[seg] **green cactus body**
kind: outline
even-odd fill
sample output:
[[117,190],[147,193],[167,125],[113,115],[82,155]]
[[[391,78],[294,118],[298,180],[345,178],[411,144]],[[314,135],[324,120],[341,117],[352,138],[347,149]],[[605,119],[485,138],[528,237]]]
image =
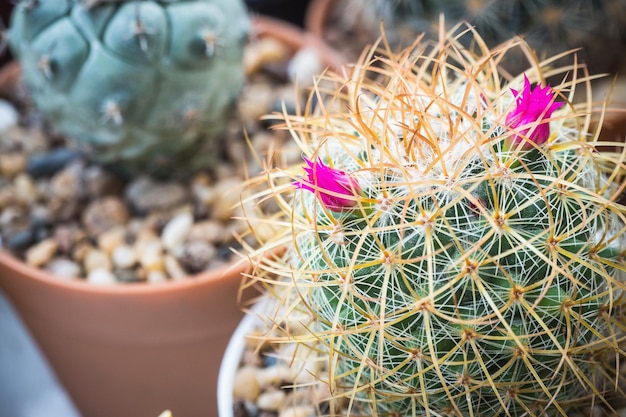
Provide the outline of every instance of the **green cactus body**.
[[[77,0],[47,0],[35,2],[23,1],[15,9],[9,31],[9,41],[22,66],[23,78],[36,105],[56,128],[104,162],[120,162],[129,171],[167,166],[167,163],[189,166],[191,157],[202,146],[217,148],[216,139],[223,129],[244,82],[242,62],[243,50],[249,28],[249,21],[243,3],[237,0],[119,1],[90,5]],[[212,162],[209,154],[197,161],[201,166]]]
[[[303,186],[290,197],[293,187],[279,187],[281,175],[269,178],[292,226],[280,242],[289,241],[287,254],[266,269],[279,276],[273,293],[283,298],[279,305],[304,310],[313,318],[316,334],[302,343],[322,343],[329,354],[331,393],[352,400],[352,415],[413,416],[565,415],[571,407],[593,396],[598,402],[606,352],[618,351],[620,313],[623,300],[626,240],[625,207],[615,202],[621,189],[608,178],[624,181],[624,166],[595,151],[585,120],[592,108],[567,104],[545,122],[545,142],[526,146],[509,145],[516,132],[507,116],[516,104],[510,88],[521,90],[521,76],[506,83],[491,66],[511,49],[474,55],[449,38],[431,50],[418,45],[404,54],[358,64],[339,94],[323,101],[320,113],[286,120],[310,160],[310,175],[329,169],[347,184],[325,193],[324,186]],[[569,80],[556,89],[573,95],[577,82]],[[327,203],[339,195],[345,199],[341,210]],[[539,66],[526,72],[541,80],[543,68]]]

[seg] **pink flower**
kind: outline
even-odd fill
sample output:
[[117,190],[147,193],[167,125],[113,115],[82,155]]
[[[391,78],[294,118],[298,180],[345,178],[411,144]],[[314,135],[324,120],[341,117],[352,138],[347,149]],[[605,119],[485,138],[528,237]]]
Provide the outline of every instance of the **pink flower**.
[[[561,102],[555,102],[555,95],[550,86],[542,88],[537,86],[531,91],[529,79],[524,74],[524,87],[521,93],[514,89],[510,89],[516,98],[516,108],[507,115],[506,120],[506,125],[517,132],[514,136],[513,143],[518,144],[526,138],[537,145],[541,145],[546,142],[550,135],[550,131],[549,122],[544,121],[551,117],[552,113],[561,107],[565,103]],[[532,144],[528,144],[525,148],[530,148]]]
[[307,190],[317,194],[326,208],[333,211],[341,211],[346,208],[352,208],[356,203],[355,194],[360,194],[361,190],[356,180],[341,170],[331,168],[323,164],[319,159],[314,163],[305,157],[304,159],[308,166],[304,168],[307,177],[295,182],[297,188]]

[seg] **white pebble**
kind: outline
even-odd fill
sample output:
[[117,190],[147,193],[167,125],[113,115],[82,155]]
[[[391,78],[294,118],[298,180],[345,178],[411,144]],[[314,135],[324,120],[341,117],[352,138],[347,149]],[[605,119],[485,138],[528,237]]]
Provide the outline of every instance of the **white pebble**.
[[152,270],[148,272],[147,277],[147,281],[152,284],[167,282],[167,276],[164,272],[157,270]]
[[279,365],[278,365],[258,370],[257,377],[258,383],[262,386],[277,385],[285,381],[293,381],[295,376],[295,372],[290,367]]
[[233,397],[247,401],[255,401],[260,392],[260,385],[256,378],[257,370],[255,367],[245,366],[237,370],[235,377],[233,391]]
[[181,213],[173,218],[167,223],[162,232],[161,239],[164,247],[169,251],[174,253],[180,250],[193,224],[193,217],[191,213]]
[[315,407],[308,405],[302,405],[300,406],[295,406],[283,409],[278,415],[280,417],[316,417],[316,412]]
[[81,269],[79,265],[74,262],[64,258],[53,258],[46,266],[46,270],[56,276],[60,278],[71,279],[78,278],[81,273]]
[[289,63],[287,68],[287,72],[290,79],[301,87],[307,87],[313,85],[314,77],[322,72],[324,68],[319,53],[314,48],[308,47],[299,50],[293,57]]
[[119,268],[130,268],[136,264],[137,260],[135,252],[131,246],[124,244],[116,247],[113,251],[111,257],[114,265]]
[[163,247],[161,241],[155,237],[153,238],[145,238],[137,241],[134,246],[135,256],[137,257],[140,264],[146,271],[164,271],[163,252]]
[[280,390],[273,390],[260,394],[257,399],[256,402],[257,407],[261,410],[270,411],[276,411],[280,410],[285,402],[286,395],[284,391],[279,389]]
[[112,266],[109,258],[106,253],[100,250],[93,248],[88,249],[83,261],[85,269],[88,273],[96,269],[101,269],[110,270]]
[[5,131],[12,127],[17,125],[19,118],[19,114],[16,108],[7,101],[5,100],[0,100],[0,132]]
[[58,247],[56,241],[50,238],[51,239],[46,239],[40,242],[28,249],[25,255],[25,260],[27,264],[32,266],[39,267],[47,263],[52,259],[56,252]]
[[182,267],[176,258],[170,255],[166,255],[164,258],[164,263],[165,269],[167,273],[172,279],[177,281],[184,280],[188,275]]
[[87,276],[87,280],[90,284],[97,285],[113,285],[117,283],[117,280],[114,274],[110,271],[102,268],[92,270]]

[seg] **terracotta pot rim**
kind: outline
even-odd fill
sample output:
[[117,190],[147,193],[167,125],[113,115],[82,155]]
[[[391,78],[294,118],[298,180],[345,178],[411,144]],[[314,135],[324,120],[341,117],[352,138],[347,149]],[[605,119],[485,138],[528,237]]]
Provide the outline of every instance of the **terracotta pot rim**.
[[323,38],[324,29],[327,17],[331,11],[331,7],[335,0],[310,0],[309,4],[305,12],[304,23],[304,28],[312,34],[321,38]]
[[251,264],[246,258],[235,259],[224,265],[196,274],[191,274],[179,281],[170,280],[162,283],[147,283],[143,282],[129,283],[118,283],[107,285],[97,285],[87,282],[84,278],[70,279],[58,277],[43,269],[31,266],[2,249],[0,253],[0,265],[20,275],[49,286],[68,289],[85,293],[97,294],[155,294],[173,291],[184,291],[193,286],[230,279],[236,275],[240,275],[250,268]]

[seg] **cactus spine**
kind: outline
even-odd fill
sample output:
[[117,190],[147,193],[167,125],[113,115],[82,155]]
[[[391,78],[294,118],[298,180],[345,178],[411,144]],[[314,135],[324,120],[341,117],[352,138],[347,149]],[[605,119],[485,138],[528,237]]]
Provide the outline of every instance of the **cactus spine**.
[[[120,163],[130,171],[156,168],[189,166],[194,164],[192,158],[200,146],[217,148],[216,139],[223,129],[244,82],[242,63],[243,49],[249,29],[249,20],[243,4],[240,0],[113,1],[41,0],[20,2],[13,13],[9,33],[10,46],[21,62],[24,80],[37,106],[57,129],[91,152],[93,156],[106,163]],[[205,165],[213,159],[206,154],[197,164]]]
[[[262,219],[260,226],[273,222],[284,232],[250,251],[253,257],[284,244],[288,251],[277,260],[261,261],[254,277],[279,299],[280,310],[271,320],[279,325],[295,309],[311,317],[310,336],[296,340],[328,355],[328,383],[337,402],[345,398],[347,410],[334,411],[340,415],[413,416],[565,415],[580,402],[603,399],[607,355],[618,352],[623,341],[624,275],[626,268],[626,207],[616,201],[626,186],[620,154],[596,153],[593,133],[589,129],[591,102],[572,104],[576,94],[589,85],[590,77],[564,76],[571,68],[548,70],[551,62],[531,63],[525,74],[505,80],[496,67],[507,54],[528,46],[510,43],[494,52],[485,47],[474,53],[463,47],[458,38],[449,33],[439,44],[419,43],[400,54],[364,55],[347,79],[335,78],[341,88],[318,90],[320,107],[301,116],[283,116],[306,157],[305,169],[276,169],[252,184],[268,187],[257,195],[260,204],[273,196],[283,214]],[[565,80],[553,88],[530,85],[558,73]]]

